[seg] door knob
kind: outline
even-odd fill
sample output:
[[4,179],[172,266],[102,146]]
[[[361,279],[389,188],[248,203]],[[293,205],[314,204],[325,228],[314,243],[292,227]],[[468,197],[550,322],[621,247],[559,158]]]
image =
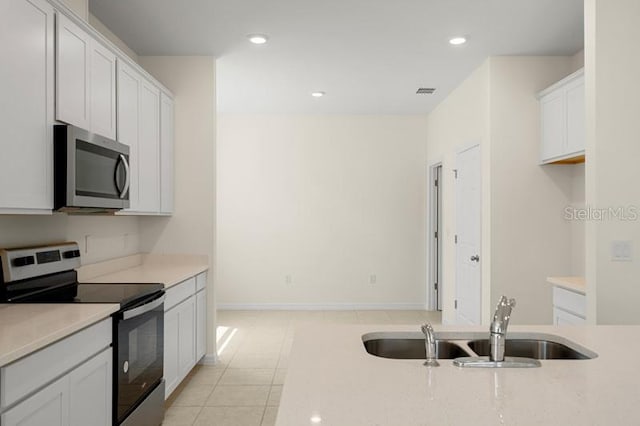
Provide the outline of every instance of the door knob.
[[479,255],[474,255],[472,256],[471,256],[470,260],[475,262],[479,262],[480,258]]

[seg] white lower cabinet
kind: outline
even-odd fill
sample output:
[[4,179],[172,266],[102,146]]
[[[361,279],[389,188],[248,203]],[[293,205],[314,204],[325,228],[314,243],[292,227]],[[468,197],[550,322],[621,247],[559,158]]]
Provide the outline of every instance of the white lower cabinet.
[[93,425],[98,426],[110,426],[112,422],[112,386],[113,380],[112,349],[109,348],[69,373],[70,405],[70,426],[79,426]]
[[165,301],[164,335],[164,360],[165,398],[168,398],[201,358],[205,355],[206,349],[206,282],[206,272],[191,278],[168,289]]
[[553,321],[554,325],[586,325],[586,295],[565,289],[565,288],[554,286],[553,291]]
[[44,388],[32,396],[8,411],[2,414],[1,419],[2,426],[65,426],[69,424],[69,393],[68,378],[66,376]]
[[567,325],[586,325],[586,319],[582,317],[555,307],[554,308],[554,325],[562,326]]
[[206,338],[206,329],[207,331],[206,322],[207,317],[206,302],[206,290],[204,289],[197,292],[196,297],[196,359],[199,360],[205,356],[207,343]]
[[112,362],[112,319],[109,317],[97,323],[10,364],[0,368],[0,425],[5,426],[57,426],[110,426],[112,422],[112,383],[113,379]]

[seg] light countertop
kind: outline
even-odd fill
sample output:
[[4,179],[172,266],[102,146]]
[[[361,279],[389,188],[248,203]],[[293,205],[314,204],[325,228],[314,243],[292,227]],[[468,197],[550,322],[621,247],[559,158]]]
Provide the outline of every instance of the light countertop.
[[106,262],[102,264],[83,266],[79,271],[79,281],[87,283],[159,283],[164,284],[165,288],[170,287],[205,271],[209,268],[207,256],[193,255],[151,255],[147,254],[133,256],[119,260]]
[[120,308],[118,304],[73,304],[0,304],[0,367],[47,346],[109,316]]
[[552,284],[555,286],[561,287],[582,294],[586,294],[586,283],[584,277],[572,276],[567,277],[548,277],[547,282]]
[[[325,325],[299,329],[295,336],[277,419],[277,426],[294,426],[314,424],[355,426],[360,425],[410,426],[415,425],[517,425],[593,425],[640,424],[638,381],[640,377],[640,364],[630,361],[629,355],[640,353],[640,326],[589,326],[585,327],[511,326],[509,334],[514,337],[536,332],[559,336],[597,353],[598,358],[587,360],[543,360],[541,368],[523,369],[466,369],[454,367],[451,360],[440,360],[441,367],[431,368],[424,367],[421,360],[394,360],[375,357],[365,351],[361,335],[372,332],[406,331],[418,332],[419,326]],[[436,326],[436,337],[455,331],[482,333],[483,338],[489,337],[487,327]]]

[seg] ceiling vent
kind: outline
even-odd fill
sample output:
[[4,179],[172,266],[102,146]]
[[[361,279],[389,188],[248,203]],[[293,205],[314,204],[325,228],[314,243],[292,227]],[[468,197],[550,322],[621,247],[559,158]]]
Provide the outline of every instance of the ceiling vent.
[[436,89],[434,88],[419,88],[416,93],[417,94],[432,94],[434,93]]

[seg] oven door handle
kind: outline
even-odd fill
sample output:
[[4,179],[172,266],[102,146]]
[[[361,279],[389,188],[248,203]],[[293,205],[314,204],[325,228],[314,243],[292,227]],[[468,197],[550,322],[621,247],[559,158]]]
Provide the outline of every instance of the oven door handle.
[[153,310],[164,303],[165,297],[164,293],[160,297],[152,301],[132,309],[123,312],[123,319],[126,320],[136,317]]

